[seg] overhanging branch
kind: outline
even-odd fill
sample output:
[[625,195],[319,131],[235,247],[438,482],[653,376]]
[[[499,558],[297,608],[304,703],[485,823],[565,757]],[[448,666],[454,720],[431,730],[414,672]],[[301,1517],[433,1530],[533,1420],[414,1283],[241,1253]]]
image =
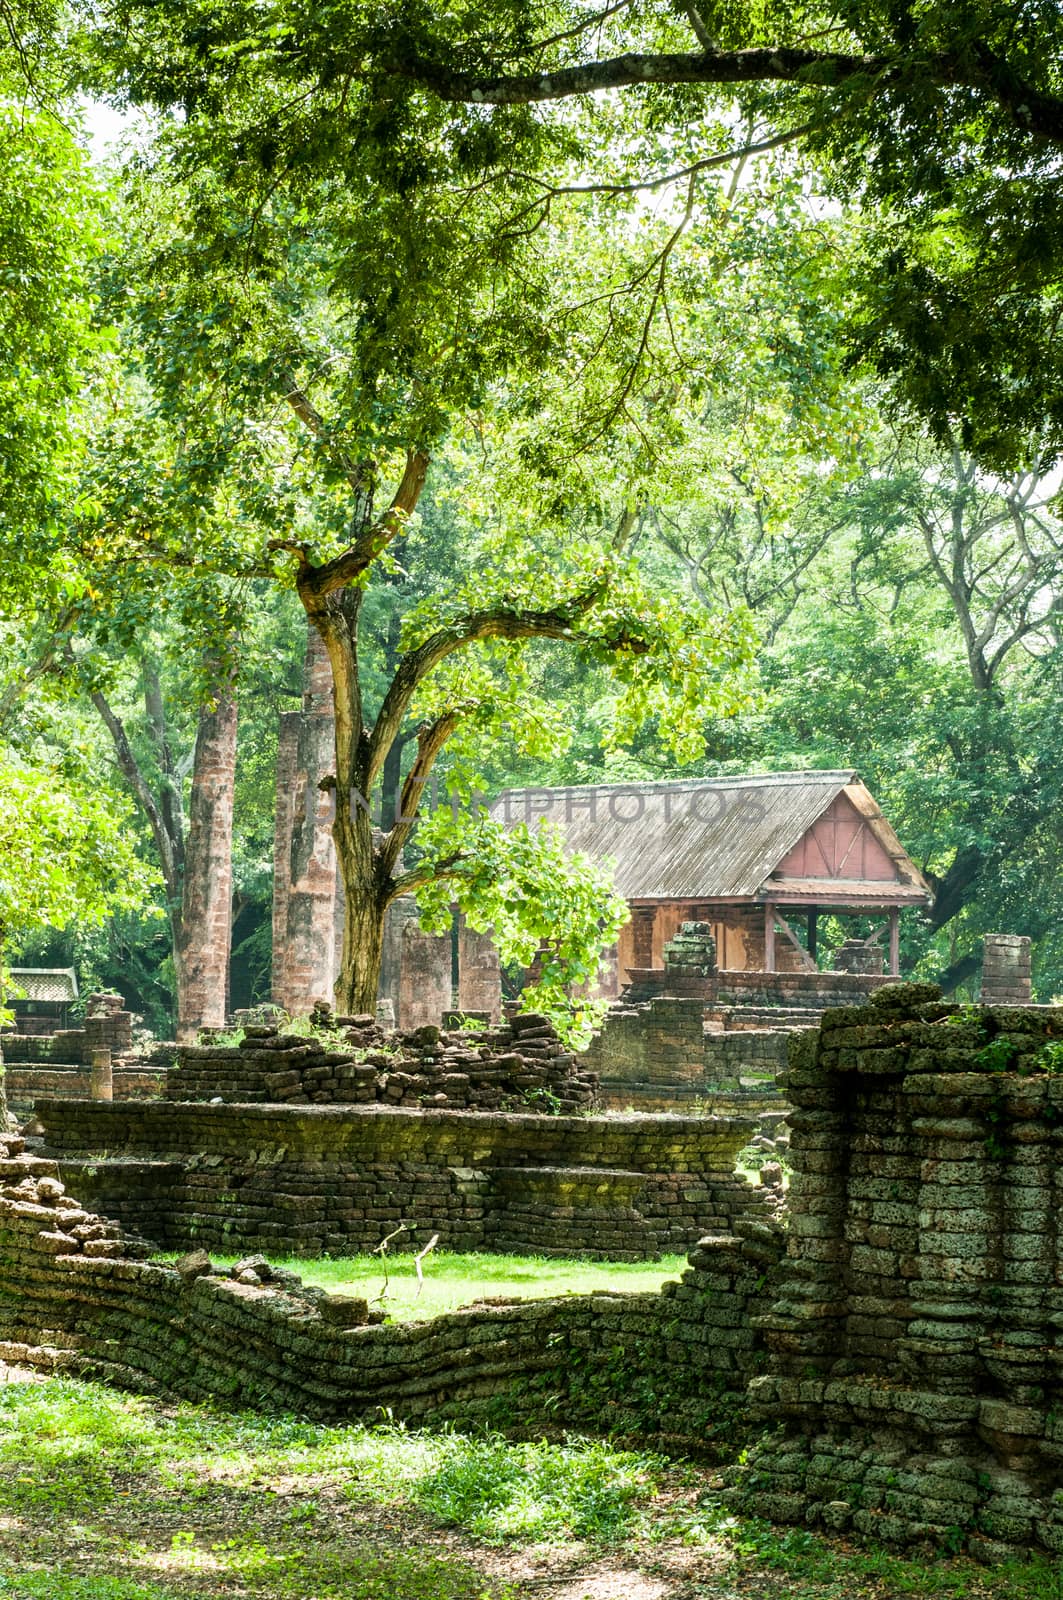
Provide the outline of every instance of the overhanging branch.
[[900,55],[864,54],[782,46],[726,51],[708,49],[695,53],[631,53],[536,73],[506,74],[455,71],[438,63],[410,57],[380,63],[384,72],[417,83],[447,102],[500,105],[525,105],[638,86],[668,84],[736,85],[778,82],[824,91],[842,88],[855,79],[880,89],[896,85],[915,73],[923,86],[972,89],[995,101],[1023,131],[1063,143],[1063,97],[1041,91],[1023,80],[1009,63],[980,44],[953,52],[944,50],[914,66]]

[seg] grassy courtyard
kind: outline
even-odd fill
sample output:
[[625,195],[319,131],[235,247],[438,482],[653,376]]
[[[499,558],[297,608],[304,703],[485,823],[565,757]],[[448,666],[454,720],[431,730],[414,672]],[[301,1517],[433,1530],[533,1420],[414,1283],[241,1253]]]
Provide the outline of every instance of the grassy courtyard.
[[[419,1281],[414,1256],[408,1253],[366,1254],[343,1258],[301,1259],[275,1259],[274,1264],[299,1274],[306,1284],[322,1287],[331,1293],[362,1296],[394,1321],[423,1320],[457,1308],[499,1300],[541,1298],[602,1292],[657,1291],[666,1280],[678,1277],[686,1267],[686,1256],[671,1256],[652,1262],[611,1263],[573,1259],[432,1251],[423,1259]],[[216,1264],[229,1267],[239,1258],[235,1256],[213,1256]]]
[[643,1452],[622,1451],[603,1441],[510,1442],[494,1434],[412,1433],[399,1427],[317,1426],[300,1420],[153,1403],[89,1384],[8,1371],[0,1389],[0,1597],[4,1600],[191,1600],[209,1596],[252,1600],[656,1600],[1062,1600],[1063,1582],[1058,1564],[1037,1560],[987,1571],[960,1559],[906,1559],[732,1516],[719,1475]]

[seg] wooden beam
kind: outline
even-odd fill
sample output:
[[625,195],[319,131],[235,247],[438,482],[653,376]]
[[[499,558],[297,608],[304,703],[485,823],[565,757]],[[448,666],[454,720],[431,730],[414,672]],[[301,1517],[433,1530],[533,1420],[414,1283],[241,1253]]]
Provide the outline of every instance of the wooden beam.
[[765,972],[772,972],[776,971],[775,962],[775,908],[773,904],[765,904],[764,944]]
[[807,914],[806,932],[808,952],[814,968],[818,966],[818,911],[817,907],[810,907]]
[[892,976],[899,977],[900,973],[899,958],[899,910],[893,907],[889,914],[889,971]]
[[800,957],[803,969],[812,971],[817,970],[815,964],[811,959],[808,953],[800,943],[789,924],[776,908],[774,915],[775,922],[782,931]]

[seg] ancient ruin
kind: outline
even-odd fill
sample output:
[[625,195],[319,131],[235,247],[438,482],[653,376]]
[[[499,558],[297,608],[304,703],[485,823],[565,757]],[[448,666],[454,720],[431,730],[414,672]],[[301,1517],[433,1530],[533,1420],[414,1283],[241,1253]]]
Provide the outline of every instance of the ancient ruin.
[[[828,1010],[818,1028],[793,1034],[783,1086],[791,1111],[793,1178],[786,1221],[741,1214],[700,1240],[684,1278],[658,1295],[600,1296],[460,1311],[417,1326],[373,1326],[361,1301],[332,1303],[257,1260],[218,1273],[202,1252],[172,1266],[146,1259],[146,1245],[66,1196],[91,1183],[90,1165],[32,1154],[9,1138],[0,1165],[0,1356],[196,1397],[223,1394],[330,1416],[483,1417],[534,1427],[548,1401],[553,1421],[633,1430],[708,1448],[727,1393],[745,1400],[769,1432],[738,1475],[735,1492],[758,1513],[902,1544],[927,1540],[992,1558],[1036,1547],[1063,1550],[1061,1378],[1057,1333],[1063,1318],[1060,1150],[1063,1143],[1063,1008],[947,1005],[930,985],[880,987],[866,1005]],[[457,1127],[505,1159],[508,1182],[550,1181],[525,1155],[546,1119],[353,1108],[167,1106],[96,1104],[91,1115],[132,1146],[133,1125],[164,1117],[185,1125],[185,1150],[211,1150],[199,1170],[224,1173],[232,1157],[210,1143],[211,1118],[238,1109],[242,1133],[259,1118],[271,1144],[299,1148],[308,1118],[370,1128],[382,1115],[415,1129],[419,1153],[438,1138],[455,1162]],[[605,1175],[625,1136],[653,1140],[674,1127],[669,1172],[696,1147],[695,1119],[556,1119],[556,1145]],[[51,1137],[60,1146],[78,1108],[55,1101]],[[654,1378],[652,1407],[637,1398],[648,1374]]]

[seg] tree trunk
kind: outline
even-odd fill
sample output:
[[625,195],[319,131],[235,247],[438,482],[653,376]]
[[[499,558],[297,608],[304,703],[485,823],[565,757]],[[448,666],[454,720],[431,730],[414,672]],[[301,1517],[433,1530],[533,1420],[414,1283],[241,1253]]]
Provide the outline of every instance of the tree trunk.
[[939,930],[954,918],[974,895],[985,860],[983,853],[977,845],[970,845],[958,851],[948,869],[934,884],[934,902],[928,923],[933,931]]
[[384,926],[388,900],[381,888],[371,820],[361,803],[344,805],[337,795],[335,828],[337,858],[345,895],[343,950],[335,991],[335,1003],[338,1013],[345,1015],[375,1014],[378,995],[383,948]]
[[174,954],[177,983],[177,1040],[193,1040],[199,1028],[225,1026],[232,909],[232,842],[237,721],[237,706],[229,690],[224,690],[213,712],[204,708],[200,713],[195,750],[180,915],[175,931]]

